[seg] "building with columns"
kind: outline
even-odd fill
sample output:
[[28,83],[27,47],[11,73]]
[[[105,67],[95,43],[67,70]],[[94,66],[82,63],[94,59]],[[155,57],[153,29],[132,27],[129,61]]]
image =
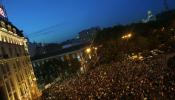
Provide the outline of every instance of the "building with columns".
[[[75,67],[72,61],[75,61],[81,65],[79,66],[75,66],[80,68],[77,69],[77,74],[81,74],[85,73],[88,69],[87,65],[91,63],[89,62],[95,57],[95,49],[91,47],[89,43],[84,43],[86,44],[82,44],[74,46],[67,48],[61,49],[63,50],[57,50],[59,51],[50,54],[46,54],[33,57],[32,56],[32,60],[33,68],[34,68],[37,79],[37,82],[40,89],[42,90],[44,89],[43,87],[49,83],[44,82],[47,80],[44,77],[43,70],[41,69],[48,67],[47,65],[48,62],[53,61],[59,62],[60,61],[69,65],[67,66],[62,64],[57,66],[59,70],[59,67],[63,67],[69,68],[69,67],[73,68]],[[57,74],[59,75],[52,80],[56,80],[58,77],[62,77],[60,75],[60,73]],[[54,72],[49,74],[50,76],[54,76]],[[67,72],[63,70],[63,72],[64,72],[66,73]],[[48,70],[50,68],[46,69]],[[46,72],[49,73],[49,71]],[[58,70],[53,70],[56,71]],[[53,65],[55,65],[54,63]]]
[[4,13],[2,6],[0,6],[0,11],[1,9],[0,16],[0,100],[33,100],[37,98],[38,96],[39,91],[38,91],[36,83],[36,80],[31,62],[30,57],[28,52],[27,41],[23,35],[22,31],[21,31],[10,22],[9,22]]

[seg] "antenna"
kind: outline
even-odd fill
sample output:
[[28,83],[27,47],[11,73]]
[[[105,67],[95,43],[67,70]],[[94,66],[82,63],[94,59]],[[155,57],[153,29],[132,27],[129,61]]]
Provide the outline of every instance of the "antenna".
[[169,0],[164,0],[164,6],[166,11],[169,10],[168,1]]

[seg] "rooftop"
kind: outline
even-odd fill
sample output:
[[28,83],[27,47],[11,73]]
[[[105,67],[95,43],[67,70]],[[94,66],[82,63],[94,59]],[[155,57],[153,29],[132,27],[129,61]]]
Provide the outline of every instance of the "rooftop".
[[21,37],[24,37],[23,32],[23,31],[19,29],[15,26],[6,18],[0,17],[0,27],[6,29],[6,31],[9,31],[15,34],[16,34]]
[[71,47],[59,50],[55,52],[47,53],[48,54],[37,55],[31,58],[32,60],[32,61],[41,59],[50,57],[63,54],[66,53],[68,53],[74,51],[79,50],[88,46],[89,46],[89,43],[85,43],[85,44],[76,45]]

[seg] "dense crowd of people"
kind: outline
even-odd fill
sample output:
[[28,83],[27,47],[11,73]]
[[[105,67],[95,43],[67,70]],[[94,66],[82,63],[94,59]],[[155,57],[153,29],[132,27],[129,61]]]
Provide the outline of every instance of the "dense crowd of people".
[[[115,99],[120,100],[174,100],[175,96],[175,57],[169,61],[169,54],[167,55],[164,53],[172,53],[175,49],[175,44],[174,46],[175,38],[174,23],[175,10],[167,12],[164,12],[156,16],[158,20],[145,23],[135,23],[127,25],[119,25],[109,28],[105,28],[98,33],[94,41],[93,45],[97,46],[98,48],[97,52],[98,60],[94,60],[95,64],[88,63],[90,70],[84,74],[77,76],[73,77],[62,82],[58,82],[49,88],[43,91],[42,99],[45,100],[87,100],[99,100],[111,100]],[[128,59],[128,55],[133,54],[138,54],[137,58],[144,58],[141,60]],[[130,37],[126,39],[121,37],[128,35],[129,33]],[[162,53],[155,53],[159,51],[163,51]],[[153,52],[150,55],[150,50]],[[161,27],[165,25],[167,27]],[[157,49],[158,51],[154,51]],[[131,58],[134,56],[130,56]]]
[[119,99],[120,100],[173,100],[174,97],[175,99],[175,69],[171,68],[167,66],[167,57],[162,55],[156,58],[149,59],[149,61],[135,61],[125,60],[117,62],[113,62],[109,64],[103,64],[90,71],[85,74],[78,76],[76,76],[68,80],[66,80],[60,83],[57,83],[48,89],[44,90],[43,93],[42,99],[47,100],[66,100],[70,99],[75,100],[82,100],[87,99],[94,100],[98,99],[105,100]]

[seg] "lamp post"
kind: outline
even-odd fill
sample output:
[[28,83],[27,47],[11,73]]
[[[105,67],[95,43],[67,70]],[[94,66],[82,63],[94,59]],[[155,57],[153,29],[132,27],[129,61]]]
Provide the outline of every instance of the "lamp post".
[[127,40],[123,43],[125,44],[123,45],[127,47],[124,47],[124,52],[126,48],[126,52],[128,49],[127,50],[128,44],[128,40],[133,37],[133,33],[130,32],[126,34],[121,37],[122,40]]
[[87,48],[86,51],[87,55],[88,54],[91,52],[91,48]]
[[126,39],[127,40],[131,38],[132,37],[132,33],[128,33],[128,34],[122,36],[121,38],[124,40]]

